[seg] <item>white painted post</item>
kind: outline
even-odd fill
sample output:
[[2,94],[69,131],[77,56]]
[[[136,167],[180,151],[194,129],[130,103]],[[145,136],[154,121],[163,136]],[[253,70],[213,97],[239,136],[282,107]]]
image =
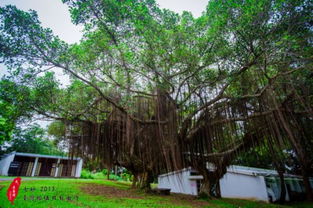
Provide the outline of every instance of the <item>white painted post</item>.
[[75,177],[79,178],[81,176],[81,172],[83,163],[83,160],[80,158],[77,162],[76,169],[76,173]]
[[35,174],[38,162],[38,157],[36,157],[35,160],[34,165],[32,171],[31,177],[32,175],[32,177],[36,175]]
[[58,175],[59,166],[60,162],[60,158],[59,157],[56,165],[56,167],[55,176],[53,177],[57,177]]

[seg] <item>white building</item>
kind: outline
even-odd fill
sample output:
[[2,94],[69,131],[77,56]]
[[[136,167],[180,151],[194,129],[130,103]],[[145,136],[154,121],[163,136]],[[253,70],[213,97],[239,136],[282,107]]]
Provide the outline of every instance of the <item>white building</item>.
[[45,155],[26,153],[14,152],[8,153],[10,154],[3,155],[0,161],[0,175],[5,176],[35,176],[58,177],[80,177],[82,168],[83,160],[80,158],[72,158],[59,156]]
[[[277,172],[273,170],[264,169],[239,166],[231,166],[227,169],[227,173],[219,180],[221,197],[230,198],[252,199],[269,202],[278,200],[280,196],[280,184]],[[176,193],[181,193],[185,194],[198,195],[198,194],[203,177],[191,168],[187,168],[182,170],[160,175],[158,177],[158,188],[167,189],[171,189],[171,192]],[[288,201],[293,199],[304,193],[303,182],[299,176],[285,174],[286,200]],[[311,185],[313,188],[313,180],[311,180]]]

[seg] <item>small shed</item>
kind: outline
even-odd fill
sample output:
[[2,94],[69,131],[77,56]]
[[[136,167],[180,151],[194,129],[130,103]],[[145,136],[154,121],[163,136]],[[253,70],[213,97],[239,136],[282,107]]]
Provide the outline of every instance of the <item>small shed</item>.
[[172,194],[173,193],[180,193],[194,195],[198,195],[198,192],[200,188],[200,182],[203,177],[191,168],[190,167],[181,170],[168,173],[164,174],[158,176],[158,188],[167,189],[171,189]]
[[[226,174],[220,179],[219,184],[221,196],[227,198],[234,198],[251,199],[269,202],[275,201],[280,198],[280,181],[277,172],[274,170],[264,169],[233,165],[228,168]],[[164,174],[158,176],[158,188],[162,188],[171,189],[171,192],[176,193],[180,193],[194,195],[198,195],[203,177],[197,173],[198,172],[191,168],[186,168],[181,170]],[[289,201],[295,200],[304,195],[304,189],[301,177],[294,175],[285,174],[286,200]],[[310,180],[313,189],[313,179]]]
[[82,168],[83,160],[80,158],[75,158],[59,156],[37,154],[16,152],[12,152],[8,154],[3,155],[0,161],[0,175],[5,176],[29,176],[60,177],[80,177]]

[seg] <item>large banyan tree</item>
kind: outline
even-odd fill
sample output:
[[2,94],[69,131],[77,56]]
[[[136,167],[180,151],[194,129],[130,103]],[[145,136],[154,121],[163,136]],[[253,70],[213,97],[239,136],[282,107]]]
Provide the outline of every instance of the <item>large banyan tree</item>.
[[[160,9],[154,0],[123,0],[119,1],[105,0],[62,0],[69,6],[73,23],[85,25],[84,36],[79,43],[69,45],[52,34],[51,30],[42,28],[35,12],[23,12],[12,6],[1,8],[0,13],[0,58],[14,75],[13,79],[41,92],[32,109],[38,114],[64,122],[67,126],[66,136],[70,141],[72,152],[99,161],[108,167],[120,165],[131,171],[142,187],[148,188],[153,177],[162,172],[192,166],[204,176],[201,191],[210,195],[216,194],[218,182],[237,155],[267,141],[274,146],[272,153],[283,150],[287,146],[291,146],[300,161],[304,183],[308,196],[313,198],[308,178],[312,173],[312,159],[308,147],[312,147],[312,94],[313,90],[312,71],[312,2],[304,0],[271,1],[267,0],[236,1],[211,0],[201,17],[194,18],[190,12],[184,12],[180,15],[165,9]],[[71,80],[73,84],[64,90],[55,86],[52,79],[42,78],[43,73],[60,67]],[[37,77],[52,85],[32,81]]]

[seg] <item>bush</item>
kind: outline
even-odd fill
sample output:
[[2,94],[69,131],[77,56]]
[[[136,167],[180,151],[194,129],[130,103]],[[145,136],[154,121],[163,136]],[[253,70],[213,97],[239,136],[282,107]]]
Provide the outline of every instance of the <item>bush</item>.
[[[90,171],[86,169],[83,169],[81,173],[81,178],[86,179],[105,179],[107,178],[107,174],[108,170],[106,169],[104,169],[100,172],[93,173]],[[118,175],[110,174],[109,177],[110,180],[123,181],[132,181],[132,175],[127,172],[122,172],[120,176]]]
[[81,173],[81,178],[86,179],[94,179],[94,176],[93,175],[89,170],[83,169]]
[[122,173],[121,176],[122,180],[127,181],[132,181],[132,175],[128,173]]
[[108,171],[107,169],[103,169],[102,171],[103,175],[107,175]]
[[109,177],[110,179],[111,180],[121,181],[122,180],[120,176],[112,174],[111,173]]
[[97,179],[104,179],[105,178],[105,174],[104,176],[103,172],[97,172],[91,175],[94,177],[92,178]]

